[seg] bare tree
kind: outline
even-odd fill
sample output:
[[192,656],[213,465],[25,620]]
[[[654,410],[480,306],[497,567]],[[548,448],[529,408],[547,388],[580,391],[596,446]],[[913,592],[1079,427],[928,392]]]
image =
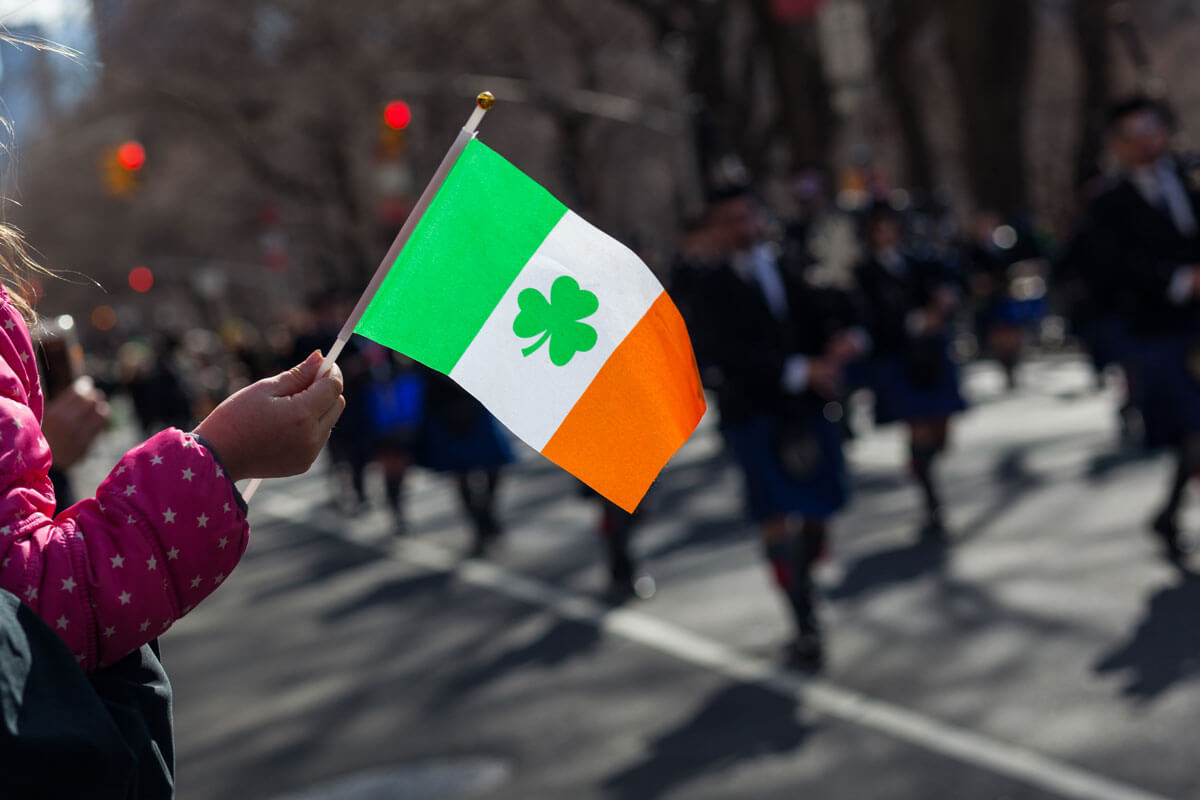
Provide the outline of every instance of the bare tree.
[[1074,0],[1072,7],[1072,22],[1082,68],[1083,86],[1080,101],[1080,135],[1076,161],[1076,181],[1081,184],[1098,173],[1102,147],[1104,110],[1110,101],[1112,90],[1110,28],[1110,15],[1113,0]]
[[955,95],[963,129],[965,171],[976,207],[997,210],[1006,213],[1022,208],[1028,203],[1024,127],[1033,29],[1032,0],[1015,0],[1003,3],[963,2],[959,0],[937,0],[946,53],[953,70]]
[[812,166],[827,170],[831,167],[830,153],[834,132],[834,118],[818,45],[815,19],[811,17],[784,21],[773,14],[771,0],[754,0],[754,7],[760,28],[759,34],[769,53],[779,114],[782,119],[793,167]]
[[916,37],[930,21],[932,11],[928,0],[889,0],[876,14],[876,38],[878,76],[895,116],[903,159],[903,173],[906,184],[911,188],[928,193],[934,186],[934,160],[922,114],[919,85],[914,79],[911,61],[911,51]]

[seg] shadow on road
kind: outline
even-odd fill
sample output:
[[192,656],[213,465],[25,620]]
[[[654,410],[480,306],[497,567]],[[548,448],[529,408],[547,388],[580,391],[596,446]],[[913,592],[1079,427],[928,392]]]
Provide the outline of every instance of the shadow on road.
[[[956,527],[954,539],[964,541],[979,535],[1012,509],[1023,496],[1037,489],[1046,483],[1046,478],[1028,469],[1025,462],[1030,452],[1045,446],[1045,441],[1034,444],[1023,444],[1009,448],[1002,453],[991,473],[984,480],[998,489],[986,507],[974,515],[973,519]],[[970,495],[971,489],[961,489],[965,494]]]
[[448,572],[432,572],[402,578],[385,583],[341,605],[327,608],[320,617],[326,622],[341,622],[359,612],[382,606],[399,605],[418,597],[426,602],[435,602],[450,590],[453,583],[453,574]]
[[1097,454],[1090,459],[1085,474],[1088,481],[1094,483],[1105,481],[1111,472],[1123,467],[1152,460],[1161,456],[1160,451],[1139,447],[1125,447],[1123,448]]
[[827,597],[832,600],[846,600],[868,592],[880,590],[889,586],[910,581],[927,575],[944,573],[947,562],[947,547],[944,541],[922,540],[876,552],[859,559],[849,565],[840,583],[827,592]]
[[1122,695],[1143,702],[1149,702],[1177,683],[1200,672],[1200,629],[1196,624],[1196,614],[1200,604],[1200,573],[1181,571],[1178,582],[1159,590],[1148,599],[1144,615],[1128,640],[1100,658],[1092,668],[1096,674],[1117,673],[1128,675],[1128,679],[1121,689]]
[[[305,552],[305,556],[311,558],[306,567],[291,574],[284,580],[274,583],[265,583],[255,591],[252,600],[256,603],[265,602],[280,596],[284,596],[303,587],[309,587],[333,580],[343,574],[378,561],[383,557],[377,550],[339,539],[341,546],[336,548],[316,547],[326,537],[323,533],[303,538],[297,537],[285,544],[277,544],[270,549],[270,558],[288,550]],[[255,558],[266,558],[266,553],[256,551]]]
[[483,664],[458,672],[453,679],[447,682],[430,702],[433,708],[459,700],[467,693],[512,674],[531,668],[545,668],[557,666],[571,659],[596,650],[601,638],[600,629],[593,625],[563,620],[559,620],[541,636],[518,647],[507,650]]
[[681,785],[697,781],[707,773],[727,774],[736,763],[771,755],[792,753],[804,743],[807,731],[797,720],[797,707],[795,702],[761,688],[745,685],[733,685],[716,691],[687,719],[648,743],[645,759],[605,779],[603,787],[610,796],[621,798],[656,798]]
[[658,560],[695,548],[711,548],[726,544],[750,541],[754,541],[758,533],[741,515],[715,518],[698,519],[687,526],[683,534],[657,544],[643,551],[642,558],[647,561]]

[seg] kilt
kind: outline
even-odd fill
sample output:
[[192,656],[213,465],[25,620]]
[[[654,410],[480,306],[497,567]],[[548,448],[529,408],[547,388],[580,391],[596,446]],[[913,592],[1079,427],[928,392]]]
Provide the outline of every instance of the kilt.
[[814,446],[814,464],[807,477],[798,477],[783,470],[778,450],[782,429],[780,422],[765,415],[759,415],[744,421],[722,425],[722,432],[730,450],[743,472],[747,516],[757,522],[788,514],[811,518],[826,518],[842,508],[848,500],[849,491],[842,445],[842,434],[837,424],[826,419],[818,408],[806,414],[803,421],[811,433]]
[[914,376],[907,355],[903,353],[879,358],[870,363],[868,382],[874,397],[874,418],[877,426],[903,420],[944,418],[965,410],[966,404],[960,391],[958,366],[950,357],[947,344],[934,354],[938,360],[935,378],[927,382],[917,380]]
[[1188,367],[1189,346],[1196,341],[1182,334],[1156,337],[1137,337],[1132,339],[1129,350],[1132,373],[1132,398],[1140,410],[1143,418],[1146,446],[1153,447],[1178,444],[1185,435],[1200,432],[1200,382]]

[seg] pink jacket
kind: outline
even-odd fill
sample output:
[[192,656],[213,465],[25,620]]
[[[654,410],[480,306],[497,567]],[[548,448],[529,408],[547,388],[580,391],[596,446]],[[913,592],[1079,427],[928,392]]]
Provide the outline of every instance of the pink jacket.
[[110,664],[161,634],[220,585],[238,563],[248,543],[249,529],[240,497],[211,452],[192,435],[176,429],[163,431],[127,453],[99,486],[95,497],[81,501],[54,517],[55,500],[48,474],[52,455],[40,428],[43,404],[30,333],[7,293],[0,287],[0,586],[18,596],[61,636],[87,672]]

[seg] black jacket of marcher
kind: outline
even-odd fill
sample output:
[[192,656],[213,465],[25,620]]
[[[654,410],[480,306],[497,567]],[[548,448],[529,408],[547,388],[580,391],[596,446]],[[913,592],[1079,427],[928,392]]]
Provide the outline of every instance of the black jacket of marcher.
[[929,306],[940,288],[961,291],[961,284],[946,265],[938,261],[923,259],[904,253],[905,271],[899,275],[893,273],[874,258],[867,259],[857,267],[855,275],[860,312],[873,341],[872,355],[883,357],[903,352],[913,338],[908,329],[908,317],[911,312]]
[[[1108,287],[1118,295],[1119,309],[1132,334],[1140,336],[1154,336],[1191,332],[1196,324],[1199,307],[1194,300],[1181,305],[1172,303],[1168,297],[1168,288],[1177,269],[1183,265],[1200,263],[1200,235],[1185,236],[1175,227],[1168,213],[1150,204],[1128,178],[1115,180],[1091,202],[1085,224],[1091,240],[1089,250],[1097,260],[1095,283]],[[1193,184],[1194,170],[1181,169],[1179,175],[1190,201],[1194,216],[1200,224],[1200,194]]]
[[726,424],[742,422],[756,415],[777,417],[795,412],[797,403],[818,402],[815,396],[790,397],[782,388],[783,367],[789,355],[822,356],[832,335],[857,323],[852,302],[847,294],[833,289],[817,288],[783,268],[779,269],[790,313],[782,320],[773,315],[761,288],[739,277],[728,263],[693,266],[673,282],[673,297],[686,321],[705,385],[716,392],[721,421]]

